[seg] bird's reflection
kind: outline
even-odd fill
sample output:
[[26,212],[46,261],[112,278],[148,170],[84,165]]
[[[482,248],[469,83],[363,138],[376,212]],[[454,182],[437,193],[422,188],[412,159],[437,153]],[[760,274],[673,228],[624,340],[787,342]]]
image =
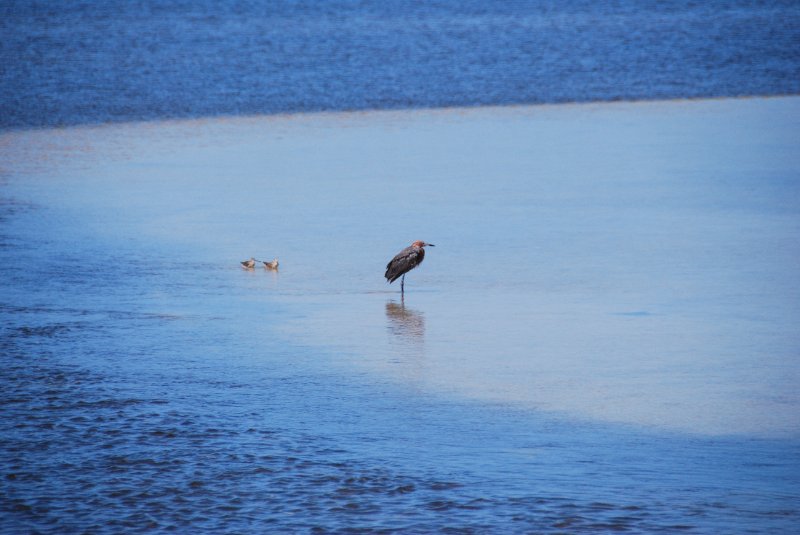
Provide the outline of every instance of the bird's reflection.
[[403,302],[388,301],[386,305],[387,329],[390,340],[390,358],[389,363],[398,374],[415,384],[422,382],[426,376],[425,369],[426,364],[425,353],[425,319],[423,314],[406,307]]
[[425,322],[424,315],[405,306],[403,302],[389,301],[386,304],[386,314],[389,321],[388,325],[391,333],[402,338],[407,342],[416,343],[422,343],[425,333]]

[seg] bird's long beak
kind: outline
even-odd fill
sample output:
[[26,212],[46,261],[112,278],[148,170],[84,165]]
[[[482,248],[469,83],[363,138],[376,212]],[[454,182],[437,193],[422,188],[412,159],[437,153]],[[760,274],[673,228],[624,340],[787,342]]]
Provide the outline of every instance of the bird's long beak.
[[436,245],[429,243],[427,243],[426,246],[430,246],[433,247]]

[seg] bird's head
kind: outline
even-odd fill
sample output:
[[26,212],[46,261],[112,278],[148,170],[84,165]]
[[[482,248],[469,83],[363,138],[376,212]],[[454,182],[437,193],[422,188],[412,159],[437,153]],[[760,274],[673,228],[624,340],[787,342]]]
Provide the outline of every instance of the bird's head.
[[435,246],[435,245],[419,240],[417,240],[411,244],[413,248],[414,247],[417,247],[422,248],[426,246]]

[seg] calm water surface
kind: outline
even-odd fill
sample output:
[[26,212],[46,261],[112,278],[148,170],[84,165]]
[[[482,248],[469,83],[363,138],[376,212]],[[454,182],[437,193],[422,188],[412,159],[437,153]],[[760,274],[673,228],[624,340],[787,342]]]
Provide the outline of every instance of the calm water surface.
[[[800,305],[799,99],[778,98],[686,102],[295,116],[136,124],[3,134],[0,140],[2,159],[0,436],[0,532],[213,531],[601,532],[790,533],[800,521],[800,400],[797,395]],[[405,300],[381,279],[386,260],[415,238],[436,243],[421,267],[407,277]],[[281,259],[280,273],[241,270],[237,262],[250,256]]]

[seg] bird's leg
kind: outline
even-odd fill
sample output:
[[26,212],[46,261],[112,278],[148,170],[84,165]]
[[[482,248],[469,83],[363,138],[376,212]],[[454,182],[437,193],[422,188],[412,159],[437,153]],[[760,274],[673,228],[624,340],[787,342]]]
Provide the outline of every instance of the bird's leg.
[[403,274],[401,278],[401,296],[405,295],[404,294],[404,280],[405,274]]

